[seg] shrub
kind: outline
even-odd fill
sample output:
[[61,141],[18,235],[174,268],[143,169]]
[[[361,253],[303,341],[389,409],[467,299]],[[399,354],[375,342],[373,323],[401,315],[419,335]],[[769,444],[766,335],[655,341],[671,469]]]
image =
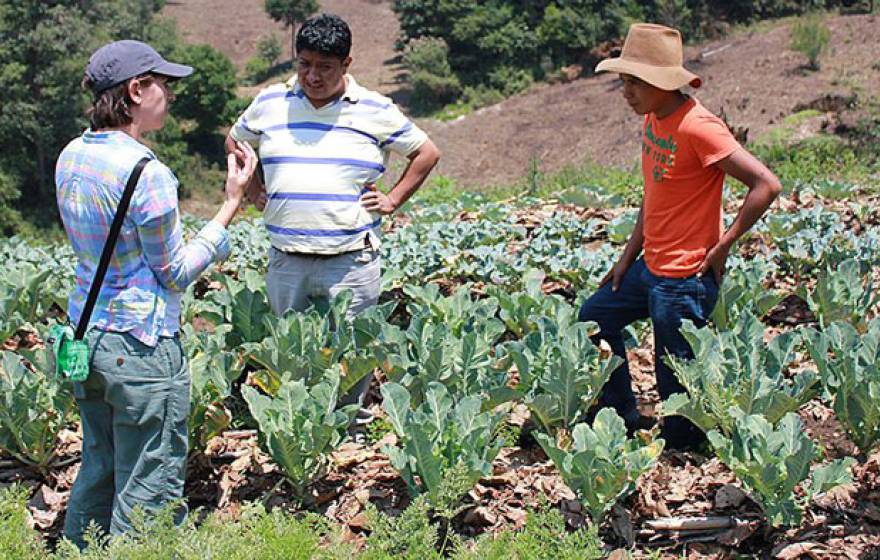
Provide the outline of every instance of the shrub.
[[453,73],[448,60],[448,47],[442,39],[436,38],[424,38],[411,43],[404,57],[404,63],[411,73],[410,79],[413,90],[412,105],[418,111],[427,111],[453,101],[461,92],[461,85],[458,78]]
[[814,13],[803,17],[793,24],[791,31],[791,49],[806,55],[809,61],[808,67],[813,70],[820,70],[819,58],[827,49],[830,39],[830,31],[823,21],[820,15]]
[[264,58],[259,55],[248,60],[245,67],[245,76],[247,81],[251,84],[256,84],[265,80],[269,73],[272,65]]
[[277,62],[282,53],[282,48],[279,38],[273,33],[262,36],[257,43],[257,48],[258,56],[261,58],[271,66],[274,66]]

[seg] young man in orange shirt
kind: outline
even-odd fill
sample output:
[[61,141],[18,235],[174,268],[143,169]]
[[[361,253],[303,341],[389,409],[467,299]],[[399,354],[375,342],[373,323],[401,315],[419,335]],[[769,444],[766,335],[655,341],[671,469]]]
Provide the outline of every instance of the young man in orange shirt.
[[[594,321],[601,327],[598,337],[607,341],[615,353],[626,360],[622,329],[636,320],[652,318],[655,342],[655,373],[661,399],[685,390],[664,360],[664,355],[693,358],[692,350],[678,330],[685,318],[703,327],[715,305],[728,254],[735,242],[761,217],[782,189],[778,179],[758,160],[738,144],[724,123],[696,100],[681,91],[684,86],[700,87],[701,79],[684,68],[681,37],[679,31],[654,24],[635,24],[630,28],[620,57],[602,61],[595,70],[620,73],[625,100],[637,114],[644,115],[642,157],[644,196],[636,226],[620,259],[603,279],[597,292],[586,301],[579,312],[582,321]],[[651,426],[655,421],[639,414],[626,361],[612,375],[601,396],[602,406],[613,406],[624,419],[630,432]],[[704,440],[702,433],[684,417],[666,417],[662,432],[669,448],[687,448]],[[749,188],[736,219],[725,232],[722,220],[722,191],[725,175],[733,176]]]

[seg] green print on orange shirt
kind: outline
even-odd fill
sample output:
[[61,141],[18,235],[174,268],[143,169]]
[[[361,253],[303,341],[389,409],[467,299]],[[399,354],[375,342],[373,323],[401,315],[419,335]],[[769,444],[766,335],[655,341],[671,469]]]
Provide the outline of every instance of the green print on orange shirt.
[[652,122],[647,122],[643,138],[643,154],[653,160],[654,164],[652,172],[654,180],[656,183],[662,182],[675,163],[675,155],[678,150],[678,146],[671,134],[664,138],[656,136],[652,128]]
[[666,277],[687,277],[696,273],[707,251],[719,240],[722,231],[721,202],[724,174],[715,164],[740,147],[724,123],[693,98],[689,99],[672,114],[660,120],[652,114],[646,116],[643,132],[642,164],[645,187],[644,200],[644,251],[646,264],[653,274]]

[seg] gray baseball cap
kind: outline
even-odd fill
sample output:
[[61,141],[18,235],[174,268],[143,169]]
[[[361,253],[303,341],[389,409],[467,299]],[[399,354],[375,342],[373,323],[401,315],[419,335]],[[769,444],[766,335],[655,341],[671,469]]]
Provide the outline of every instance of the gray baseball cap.
[[191,75],[194,69],[190,66],[168,62],[154,49],[146,43],[134,40],[122,40],[106,44],[93,53],[86,68],[86,73],[92,84],[92,91],[98,93],[122,83],[131,78],[147,73],[153,73],[174,78],[182,78]]

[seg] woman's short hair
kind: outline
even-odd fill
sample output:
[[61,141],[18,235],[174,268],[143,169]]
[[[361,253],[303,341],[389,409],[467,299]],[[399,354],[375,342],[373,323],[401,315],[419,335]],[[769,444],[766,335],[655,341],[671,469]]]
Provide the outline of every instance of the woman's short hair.
[[[136,79],[148,82],[154,78],[153,74],[145,74],[128,79],[124,82],[93,95],[92,103],[86,108],[85,114],[89,121],[91,130],[98,130],[121,127],[130,124],[132,120],[130,105],[131,99],[128,93],[128,85],[130,81]],[[82,80],[82,87],[94,93],[93,83],[87,74]]]

